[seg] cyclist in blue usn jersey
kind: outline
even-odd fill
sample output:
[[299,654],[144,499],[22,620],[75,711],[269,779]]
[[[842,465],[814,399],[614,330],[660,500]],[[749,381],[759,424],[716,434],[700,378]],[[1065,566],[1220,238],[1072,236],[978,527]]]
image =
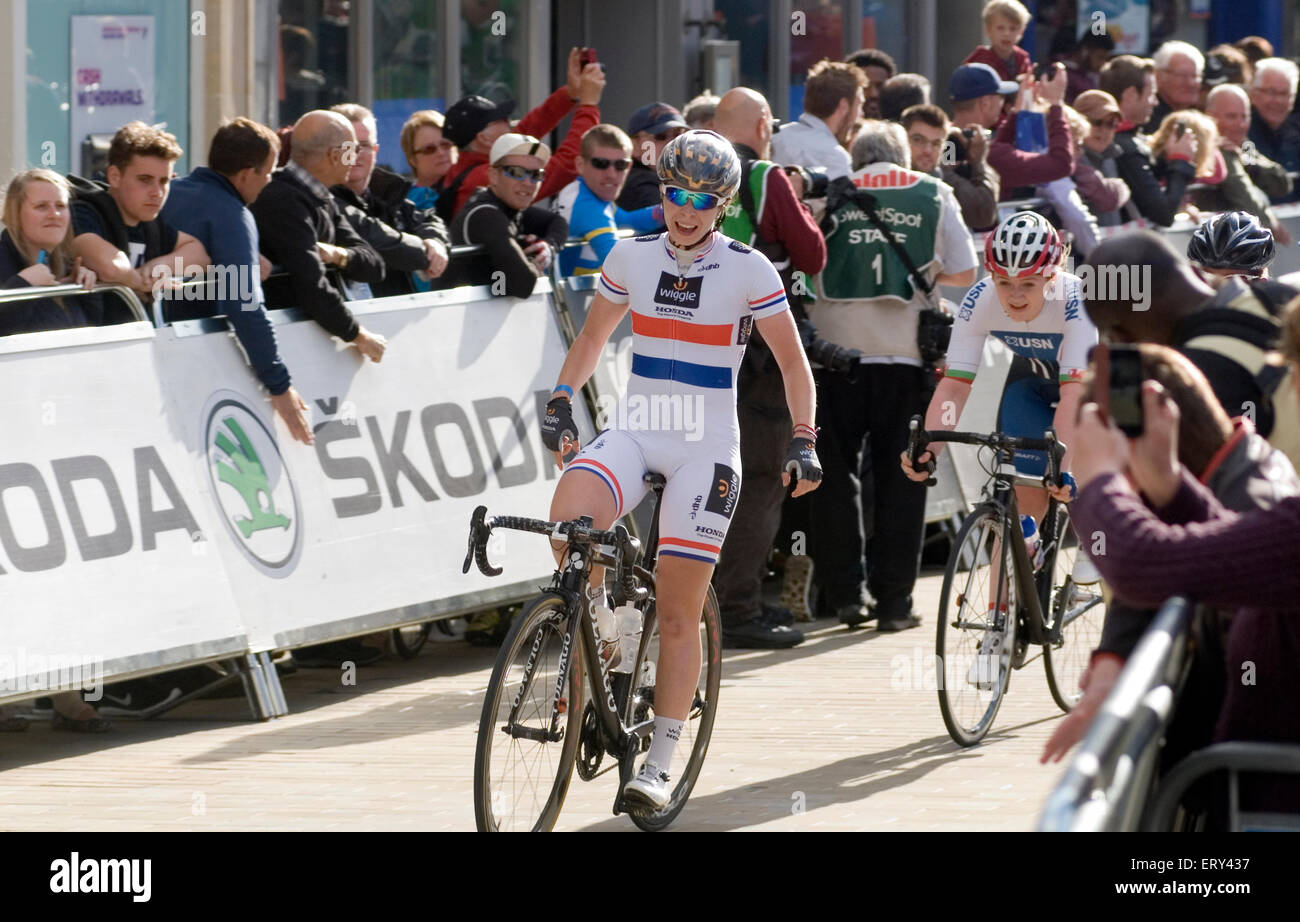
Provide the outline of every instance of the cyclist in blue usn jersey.
[[[656,601],[660,638],[654,706],[655,726],[648,758],[623,791],[627,801],[659,810],[669,801],[668,769],[692,703],[701,665],[699,624],[706,593],[741,487],[735,378],[748,339],[756,325],[780,366],[793,425],[783,481],[796,480],[795,496],[814,490],[822,476],[815,450],[815,388],[777,270],[762,254],[716,230],[739,186],[742,168],[731,144],[713,131],[690,131],[669,142],[657,162],[667,232],[616,242],[606,257],[588,319],[566,357],[542,425],[543,440],[558,461],[577,445],[570,401],[595,370],[611,332],[631,309],[634,353],[627,392],[610,426],[568,463],[555,491],[550,517],[557,522],[588,514],[602,530],[637,506],[647,491],[644,474],[655,471],[667,478],[661,505]],[[652,401],[663,406],[691,403],[703,424],[687,428],[643,409]],[[603,573],[595,572],[588,592],[594,603],[604,601]]]

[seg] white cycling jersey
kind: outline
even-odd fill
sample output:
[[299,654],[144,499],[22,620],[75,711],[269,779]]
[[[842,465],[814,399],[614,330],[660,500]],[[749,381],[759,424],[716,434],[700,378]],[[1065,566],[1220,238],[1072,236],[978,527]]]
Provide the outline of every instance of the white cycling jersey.
[[[625,396],[610,422],[610,429],[584,449],[569,467],[598,475],[614,496],[619,516],[635,507],[647,490],[641,478],[650,470],[668,478],[660,511],[660,553],[716,562],[740,489],[739,428],[736,416],[736,376],[754,322],[789,309],[778,270],[762,254],[715,231],[683,271],[665,233],[618,241],[603,263],[599,291],[611,302],[630,306],[633,331],[631,376]],[[698,424],[681,425],[692,416]]]
[[987,336],[994,336],[1014,352],[1028,360],[1039,376],[1064,383],[1080,381],[1087,367],[1089,349],[1098,342],[1098,334],[1083,308],[1079,277],[1062,272],[1037,318],[1027,323],[1013,320],[1002,307],[992,276],[985,277],[970,288],[960,305],[954,321],[947,359],[947,376],[972,381],[978,370]]

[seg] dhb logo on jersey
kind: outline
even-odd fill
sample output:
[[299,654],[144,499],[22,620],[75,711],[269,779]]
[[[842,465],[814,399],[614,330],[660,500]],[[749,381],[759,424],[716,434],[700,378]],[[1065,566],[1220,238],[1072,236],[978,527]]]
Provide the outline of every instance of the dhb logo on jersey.
[[694,309],[699,306],[699,300],[702,281],[702,277],[687,278],[673,275],[667,272],[662,272],[654,297],[654,303]]
[[714,481],[710,491],[709,498],[705,505],[705,510],[719,514],[729,520],[734,510],[740,488],[739,476],[729,466],[715,463],[714,468]]

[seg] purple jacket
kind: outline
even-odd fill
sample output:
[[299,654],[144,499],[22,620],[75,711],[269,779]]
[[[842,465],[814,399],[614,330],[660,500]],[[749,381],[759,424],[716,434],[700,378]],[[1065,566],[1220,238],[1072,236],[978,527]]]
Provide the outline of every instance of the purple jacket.
[[[1119,475],[1108,475],[1089,484],[1072,505],[1071,514],[1077,531],[1089,545],[1104,535],[1105,553],[1091,557],[1117,594],[1134,604],[1155,607],[1173,595],[1183,594],[1200,603],[1236,608],[1227,639],[1225,700],[1215,730],[1214,740],[1250,740],[1300,743],[1300,575],[1300,497],[1286,498],[1273,508],[1239,515],[1226,509],[1184,469],[1181,487],[1168,505],[1153,513]],[[1300,806],[1300,781],[1293,780],[1273,795]]]

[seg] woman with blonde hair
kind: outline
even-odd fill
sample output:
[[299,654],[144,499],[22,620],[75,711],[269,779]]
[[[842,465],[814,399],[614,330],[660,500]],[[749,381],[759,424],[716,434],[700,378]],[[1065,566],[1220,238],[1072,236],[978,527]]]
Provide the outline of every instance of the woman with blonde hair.
[[[0,234],[0,290],[74,283],[91,290],[97,277],[73,255],[69,188],[64,178],[49,169],[31,169],[14,176],[7,189],[2,214],[3,230]],[[46,331],[92,325],[85,308],[77,302],[84,299],[42,298],[0,304],[0,335]],[[53,728],[83,732],[104,732],[113,726],[75,692],[53,694]],[[12,732],[26,729],[27,721],[9,708],[0,708],[0,731]]]
[[[1197,141],[1195,159],[1192,163],[1195,170],[1194,181],[1205,185],[1219,185],[1227,176],[1227,165],[1219,149],[1219,134],[1215,121],[1204,113],[1189,109],[1172,112],[1164,118],[1150,141],[1152,157],[1156,162],[1156,173],[1163,178],[1167,163],[1167,151],[1172,142],[1186,132],[1191,132]],[[1199,221],[1199,213],[1188,207],[1190,195],[1184,197],[1181,210],[1190,210],[1193,217]]]
[[[8,185],[3,208],[3,231],[0,235],[0,288],[7,289],[75,283],[89,290],[96,282],[95,272],[81,266],[80,259],[73,256],[69,187],[64,177],[48,169],[33,169],[17,174]],[[96,310],[80,303],[82,299],[42,299],[10,302],[0,307],[0,335],[68,328],[93,325]]]

